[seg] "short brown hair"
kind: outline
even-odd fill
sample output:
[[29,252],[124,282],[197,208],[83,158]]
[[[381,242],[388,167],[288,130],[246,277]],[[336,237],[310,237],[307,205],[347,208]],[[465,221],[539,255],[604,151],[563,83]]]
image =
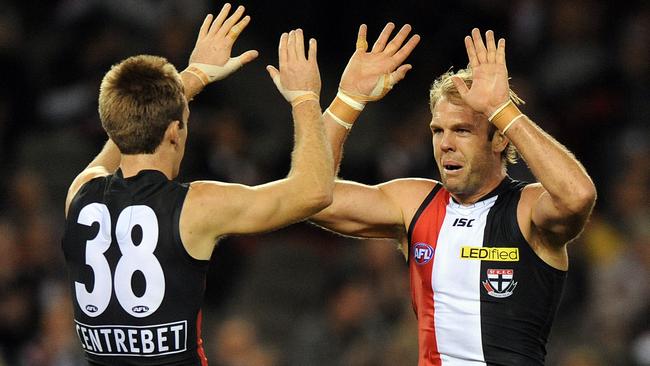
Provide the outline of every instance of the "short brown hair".
[[183,97],[183,85],[176,68],[163,57],[143,55],[128,58],[113,66],[105,75],[100,86],[99,101],[99,113],[103,128],[118,147],[122,154],[152,154],[160,144],[167,128],[172,121],[180,121],[183,128],[183,114],[186,102]]
[[[472,75],[472,71],[469,67],[466,69],[461,69],[456,72],[450,70],[443,74],[434,81],[430,89],[430,108],[432,112],[437,102],[445,96],[450,103],[457,105],[464,105],[462,98],[452,81],[452,77],[457,75],[470,89],[473,81]],[[513,164],[517,162],[517,151],[512,143],[508,143],[508,145],[501,155],[503,161]],[[514,103],[518,105],[525,103],[511,88],[509,94]],[[497,129],[491,122],[488,129],[488,138],[490,141]]]

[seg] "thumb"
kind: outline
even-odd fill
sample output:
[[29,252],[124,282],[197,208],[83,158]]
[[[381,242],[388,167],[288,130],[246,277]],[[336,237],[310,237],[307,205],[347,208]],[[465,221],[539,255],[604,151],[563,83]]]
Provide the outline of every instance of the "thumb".
[[252,61],[256,58],[257,58],[259,54],[257,50],[250,50],[243,53],[239,56],[237,57],[241,63],[243,65],[244,65]]
[[396,84],[400,81],[405,77],[407,72],[413,68],[410,64],[406,64],[401,66],[398,69],[392,73],[391,74],[391,78],[392,84]]
[[461,96],[467,95],[466,94],[470,91],[465,83],[460,77],[456,76],[452,76],[451,79],[454,85],[457,89]]
[[280,80],[280,71],[273,66],[269,65],[266,68],[269,74],[277,88],[281,91],[283,90]]

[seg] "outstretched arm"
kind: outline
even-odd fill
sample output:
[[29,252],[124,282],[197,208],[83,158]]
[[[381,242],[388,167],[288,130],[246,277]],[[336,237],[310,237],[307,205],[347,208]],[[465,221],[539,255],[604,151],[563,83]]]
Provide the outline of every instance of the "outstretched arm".
[[526,236],[539,234],[542,242],[558,247],[573,239],[582,229],[593,207],[596,196],[596,191],[593,183],[584,168],[568,150],[521,112],[510,99],[508,77],[505,59],[505,39],[500,39],[496,45],[493,31],[487,31],[485,44],[478,29],[472,29],[472,36],[465,37],[465,44],[473,77],[473,84],[470,89],[458,78],[452,79],[463,99],[472,109],[485,115],[515,146],[540,184],[531,186],[524,190],[519,210],[522,214],[519,221]]
[[395,27],[394,23],[388,23],[383,30],[370,51],[368,51],[367,34],[367,26],[363,23],[359,29],[356,44],[356,49],[343,72],[339,86],[339,92],[323,116],[327,135],[333,152],[335,171],[337,171],[342,157],[342,147],[352,126],[363,109],[367,102],[380,100],[390,91],[395,84],[402,80],[411,68],[411,64],[403,64],[406,59],[417,45],[420,39],[419,35],[414,35],[404,44],[411,30],[411,26],[406,23],[390,41],[390,36]]
[[313,38],[309,42],[308,57],[306,57],[302,29],[281,35],[279,50],[279,70],[272,66],[268,67],[269,72],[279,90],[292,105],[295,130],[295,140],[290,173],[284,179],[253,187],[237,184],[229,184],[217,182],[192,182],[181,218],[181,231],[188,250],[196,258],[209,258],[216,239],[224,235],[256,233],[275,229],[303,219],[330,205],[334,178],[331,152],[324,133],[319,101],[320,79],[316,57],[316,42]]
[[199,31],[196,43],[189,60],[189,66],[180,73],[185,89],[185,97],[190,100],[212,82],[224,79],[247,63],[255,59],[258,55],[257,50],[249,50],[236,57],[231,57],[232,48],[236,40],[252,19],[247,15],[242,18],[245,10],[244,6],[239,6],[232,15],[228,17],[231,5],[227,2],[216,17],[211,14],[207,15]]

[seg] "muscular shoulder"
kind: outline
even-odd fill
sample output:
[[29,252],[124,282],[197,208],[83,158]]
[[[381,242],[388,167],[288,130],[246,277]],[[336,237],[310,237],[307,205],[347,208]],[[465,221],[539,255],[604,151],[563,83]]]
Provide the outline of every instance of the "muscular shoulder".
[[440,183],[434,180],[419,178],[404,178],[390,181],[377,186],[388,196],[399,205],[402,211],[405,227],[408,228],[415,213],[424,200],[434,187]]
[[96,166],[84,170],[74,179],[70,186],[66,197],[65,208],[65,212],[66,218],[69,208],[70,204],[79,191],[83,185],[92,180],[96,178],[101,177],[107,176],[111,174],[107,169],[101,166]]

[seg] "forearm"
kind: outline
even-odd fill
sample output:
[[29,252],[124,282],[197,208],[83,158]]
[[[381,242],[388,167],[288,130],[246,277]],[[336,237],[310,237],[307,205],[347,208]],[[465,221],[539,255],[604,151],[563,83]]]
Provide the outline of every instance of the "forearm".
[[507,136],[514,145],[529,167],[535,177],[549,194],[556,207],[567,210],[572,213],[579,213],[591,208],[596,195],[594,184],[584,168],[567,149],[551,136],[544,131],[526,116],[521,116],[507,131]]
[[[364,104],[354,101],[342,95],[340,91],[325,112],[323,114],[323,122],[325,126],[326,135],[332,150],[334,172],[337,177],[342,158],[343,146],[353,125],[364,108]],[[346,98],[347,103],[341,98]]]
[[188,102],[190,101],[198,94],[203,90],[204,86],[202,82],[199,77],[187,71],[180,72],[180,74],[184,88],[185,96]]
[[323,128],[320,106],[317,101],[307,101],[296,105],[293,109],[293,114],[295,129],[295,146],[292,155],[292,163],[289,177],[300,195],[313,195],[319,200],[331,201],[334,178],[332,153]]
[[91,162],[86,169],[94,167],[101,166],[111,173],[116,171],[120,164],[121,158],[121,154],[119,149],[110,138],[106,143],[103,148],[100,152]]

